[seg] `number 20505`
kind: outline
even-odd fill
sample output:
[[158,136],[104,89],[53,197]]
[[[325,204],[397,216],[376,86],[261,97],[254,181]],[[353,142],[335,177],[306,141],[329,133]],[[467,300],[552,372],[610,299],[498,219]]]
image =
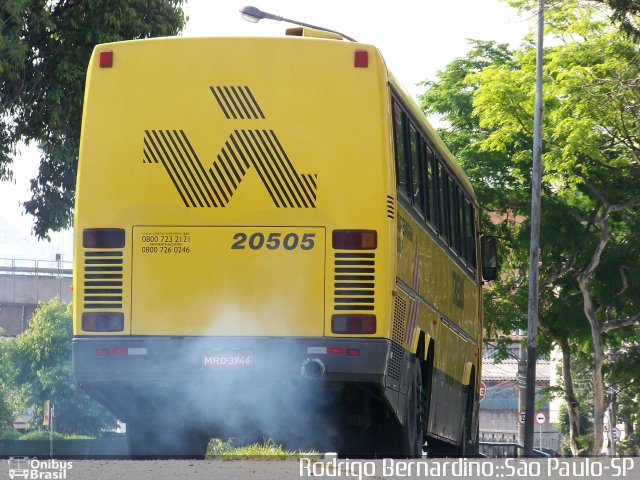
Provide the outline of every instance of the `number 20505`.
[[310,250],[314,248],[315,244],[315,233],[305,233],[301,236],[296,233],[287,233],[285,234],[277,232],[270,233],[266,235],[260,232],[249,234],[242,232],[234,234],[231,249],[235,249],[240,250],[248,248],[254,250],[259,250],[265,248],[269,250],[277,250],[281,248],[288,250],[302,249],[303,250]]

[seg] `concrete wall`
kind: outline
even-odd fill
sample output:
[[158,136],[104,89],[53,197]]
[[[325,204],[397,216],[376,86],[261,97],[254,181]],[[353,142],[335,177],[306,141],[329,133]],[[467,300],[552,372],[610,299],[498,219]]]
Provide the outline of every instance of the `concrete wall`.
[[0,274],[0,335],[15,336],[23,332],[27,327],[39,302],[47,302],[56,296],[66,302],[71,302],[72,296],[71,286],[72,280],[71,275],[66,271],[62,273],[53,275],[40,275],[40,272],[9,273]]
[[70,302],[72,297],[71,285],[73,279],[69,276],[45,276],[29,275],[7,274],[0,274],[0,304],[33,304],[37,305],[40,302],[46,302],[57,296],[66,302]]

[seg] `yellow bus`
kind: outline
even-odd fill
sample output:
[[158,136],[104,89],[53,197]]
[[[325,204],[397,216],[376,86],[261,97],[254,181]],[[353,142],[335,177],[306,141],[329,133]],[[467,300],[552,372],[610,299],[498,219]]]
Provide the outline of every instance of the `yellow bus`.
[[266,435],[295,448],[309,444],[347,454],[417,456],[425,446],[431,454],[464,454],[477,443],[478,401],[482,331],[481,295],[483,271],[480,244],[486,246],[485,279],[495,277],[493,241],[480,236],[477,199],[464,173],[407,94],[397,85],[376,47],[305,29],[294,29],[284,38],[162,38],[97,45],[88,68],[79,159],[75,214],[74,367],[78,385],[126,423],[131,455],[202,455],[209,437],[247,439]]

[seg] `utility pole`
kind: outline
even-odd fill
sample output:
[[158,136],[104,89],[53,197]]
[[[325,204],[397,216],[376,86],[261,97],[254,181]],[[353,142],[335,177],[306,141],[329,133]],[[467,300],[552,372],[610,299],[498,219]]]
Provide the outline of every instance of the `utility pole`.
[[[519,337],[518,362],[517,380],[518,398],[518,413],[525,411],[526,401],[526,373],[527,369],[526,354],[526,350],[523,344],[523,337]],[[525,425],[518,418],[518,442],[523,445],[525,434]],[[525,332],[521,331],[519,332],[522,334]],[[523,452],[519,453],[523,455]]]
[[536,79],[534,113],[533,165],[532,172],[531,238],[530,249],[528,316],[527,372],[526,377],[527,384],[524,447],[524,455],[528,457],[533,456],[536,377],[537,343],[538,313],[539,281],[540,221],[541,199],[541,187],[542,167],[541,163],[542,149],[542,122],[543,112],[542,89],[542,75],[544,24],[544,0],[538,0],[538,15],[536,65]]

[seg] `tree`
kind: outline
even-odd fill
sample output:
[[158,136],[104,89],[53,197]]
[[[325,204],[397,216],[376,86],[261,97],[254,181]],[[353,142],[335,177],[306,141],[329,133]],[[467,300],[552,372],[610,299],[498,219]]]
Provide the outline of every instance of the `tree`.
[[[609,17],[612,24],[618,26],[623,33],[627,35],[636,42],[640,41],[640,3],[636,0],[545,0],[545,8],[549,11],[550,15],[546,14],[548,24],[552,26],[561,26],[566,32],[566,27],[570,25],[571,21],[567,13],[573,11],[582,9],[582,7],[595,7],[598,11],[603,12]],[[505,0],[505,2],[521,11],[530,13],[538,8],[537,0]]]
[[[593,20],[599,16],[589,7],[567,11],[557,7],[549,17],[554,33],[564,36],[563,43],[545,50],[545,119],[540,318],[541,326],[548,339],[561,346],[565,359],[565,393],[574,432],[573,453],[579,452],[579,401],[571,391],[570,356],[573,345],[591,338],[594,431],[590,452],[597,455],[602,443],[602,426],[605,404],[604,367],[606,347],[612,344],[615,330],[625,329],[627,340],[638,341],[637,331],[632,328],[640,321],[640,282],[638,276],[638,239],[631,232],[638,227],[640,188],[640,150],[638,46],[605,22]],[[422,98],[426,113],[444,113],[451,126],[445,137],[469,173],[480,186],[479,199],[509,219],[526,218],[529,211],[535,53],[532,44],[526,44],[509,58],[482,67],[477,49],[465,60],[479,67],[464,75],[458,72],[458,84],[452,81],[461,61],[449,65],[438,83],[426,84],[429,89]],[[487,307],[487,316],[499,315],[497,324],[505,331],[522,327],[523,308],[522,301],[527,282],[519,267],[526,264],[528,248],[528,221],[510,221],[498,226],[510,249],[507,259],[506,281],[493,287],[494,298]],[[459,93],[464,102],[446,100],[449,88]],[[494,44],[490,50],[493,59],[499,51]],[[508,321],[509,312],[515,313],[515,321]]]
[[52,0],[8,0],[0,3],[0,180],[9,180],[12,176],[11,166],[18,142],[36,142],[41,148],[42,154],[38,176],[31,183],[32,198],[24,204],[26,211],[35,217],[34,232],[39,238],[46,238],[50,230],[61,230],[71,225],[85,75],[92,49],[98,43],[177,34],[185,26],[185,17],[181,8],[185,0]]
[[41,304],[34,315],[28,330],[7,344],[6,360],[8,373],[7,385],[22,397],[22,411],[31,406],[34,407],[36,423],[41,425],[43,402],[49,399],[55,405],[56,431],[63,433],[98,434],[101,430],[115,427],[116,421],[110,412],[92,399],[76,386],[73,373],[71,353],[72,325],[71,305],[55,299],[46,304]]

